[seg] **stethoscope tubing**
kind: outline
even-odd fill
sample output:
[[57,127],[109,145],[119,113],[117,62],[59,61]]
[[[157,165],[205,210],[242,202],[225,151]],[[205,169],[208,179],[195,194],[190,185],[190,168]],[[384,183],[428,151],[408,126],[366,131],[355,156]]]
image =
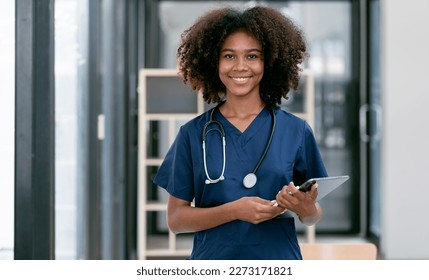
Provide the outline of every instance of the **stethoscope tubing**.
[[[212,109],[210,116],[209,122],[206,123],[203,128],[202,137],[203,158],[203,162],[206,176],[207,178],[205,181],[206,184],[213,184],[218,182],[222,180],[224,180],[224,175],[226,164],[226,136],[225,131],[222,124],[219,122],[213,119],[213,115],[214,111],[217,107]],[[207,130],[208,126],[213,125],[211,124],[215,124],[219,129],[221,135],[222,141],[222,149],[223,159],[221,175],[216,179],[212,179],[209,174],[208,172],[206,158],[207,160],[206,153],[206,144]]]
[[272,108],[270,108],[270,112],[272,117],[272,126],[269,138],[267,142],[267,144],[262,155],[259,160],[252,173],[255,174],[259,168],[266,156],[270,147],[274,133],[276,124],[276,119],[275,114]]
[[[226,136],[225,131],[221,123],[213,119],[213,112],[221,105],[217,105],[210,113],[210,118],[208,122],[204,125],[202,133],[202,138],[203,160],[204,168],[207,179],[205,181],[206,184],[213,184],[218,182],[224,180],[224,175],[226,164]],[[206,147],[207,127],[213,124],[219,128],[222,140],[222,152],[223,156],[222,165],[222,170],[220,176],[216,179],[212,179],[209,175],[207,167],[206,154]],[[271,107],[270,111],[272,118],[272,125],[270,135],[263,153],[258,161],[258,162],[252,172],[248,174],[244,177],[243,183],[246,188],[252,188],[256,184],[257,180],[256,173],[264,160],[270,147],[274,133],[276,124],[276,119],[274,111]],[[250,176],[251,180],[247,180]]]

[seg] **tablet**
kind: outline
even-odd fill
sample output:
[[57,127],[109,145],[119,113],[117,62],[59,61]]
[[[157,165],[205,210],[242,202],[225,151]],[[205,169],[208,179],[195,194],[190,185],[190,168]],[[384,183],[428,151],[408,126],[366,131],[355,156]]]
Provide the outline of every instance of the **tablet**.
[[342,176],[335,176],[329,177],[313,178],[308,180],[303,184],[301,186],[297,187],[300,191],[310,191],[312,184],[313,186],[316,182],[318,185],[318,192],[317,201],[318,201],[336,189],[349,179],[349,175],[346,175]]

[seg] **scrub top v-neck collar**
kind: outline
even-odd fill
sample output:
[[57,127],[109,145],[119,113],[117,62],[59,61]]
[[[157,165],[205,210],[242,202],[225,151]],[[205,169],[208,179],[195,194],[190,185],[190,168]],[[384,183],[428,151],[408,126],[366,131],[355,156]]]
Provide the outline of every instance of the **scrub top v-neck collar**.
[[[236,126],[234,126],[218,109],[214,113],[214,118],[221,122],[225,129],[227,135],[230,134],[236,135],[239,138],[246,142],[253,138],[255,135],[261,131],[261,126],[270,125],[271,119],[269,111],[265,106],[252,121],[242,133]],[[267,120],[268,117],[268,122]]]
[[[270,132],[273,128],[273,117],[268,109],[264,108],[251,122],[244,132],[242,132],[238,129],[217,110],[215,112],[214,118],[221,123],[224,128],[226,136],[228,149],[230,150],[229,157],[234,154],[233,159],[234,158],[240,162],[240,167],[237,166],[241,177],[243,181],[243,185],[247,188],[251,188],[256,184],[257,176],[255,173],[265,157],[266,150],[260,150],[261,147],[267,147],[270,140]],[[266,134],[266,138],[262,136]]]

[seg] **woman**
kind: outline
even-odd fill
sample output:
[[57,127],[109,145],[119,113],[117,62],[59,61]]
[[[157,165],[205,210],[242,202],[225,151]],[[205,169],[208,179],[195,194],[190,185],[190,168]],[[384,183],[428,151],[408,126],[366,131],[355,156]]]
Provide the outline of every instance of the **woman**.
[[306,54],[306,44],[300,31],[290,20],[274,9],[263,7],[255,7],[241,12],[227,7],[209,12],[183,33],[178,55],[180,75],[186,83],[203,94],[204,101],[217,103],[216,107],[190,121],[181,128],[154,180],[156,184],[167,190],[170,195],[168,203],[168,226],[174,233],[195,232],[193,248],[191,259],[302,259],[296,233],[293,215],[286,215],[289,210],[297,214],[301,222],[308,225],[316,223],[322,217],[322,211],[317,201],[317,185],[305,193],[297,190],[293,182],[298,185],[313,177],[323,177],[327,174],[311,129],[306,122],[278,107],[282,97],[287,97],[288,90],[298,88],[300,66]]

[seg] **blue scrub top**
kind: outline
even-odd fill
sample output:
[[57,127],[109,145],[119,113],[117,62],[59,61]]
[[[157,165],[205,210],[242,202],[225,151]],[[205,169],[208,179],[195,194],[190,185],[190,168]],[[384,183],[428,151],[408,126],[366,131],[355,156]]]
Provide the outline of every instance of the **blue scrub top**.
[[[226,155],[225,180],[212,184],[205,184],[206,176],[203,163],[202,138],[203,127],[209,121],[211,110],[197,117],[181,127],[175,140],[168,152],[154,179],[154,183],[167,190],[168,193],[176,197],[190,202],[194,200],[196,207],[212,207],[236,200],[245,196],[256,196],[272,201],[280,189],[292,181],[298,186],[309,178],[328,176],[311,129],[308,123],[292,114],[277,108],[273,108],[276,119],[276,125],[271,145],[265,158],[256,173],[258,181],[253,188],[248,189],[243,186],[243,178],[255,168],[266,146],[271,132],[272,118],[269,110],[265,107],[243,133],[235,127],[216,109],[212,117],[221,123],[226,133]],[[289,216],[285,218],[277,218],[256,225],[238,220],[227,223],[214,228],[195,233],[191,259],[302,259],[295,229],[294,218]],[[211,125],[207,128],[206,147],[207,169],[212,180],[218,178],[222,169],[222,145],[219,129],[216,125]]]

